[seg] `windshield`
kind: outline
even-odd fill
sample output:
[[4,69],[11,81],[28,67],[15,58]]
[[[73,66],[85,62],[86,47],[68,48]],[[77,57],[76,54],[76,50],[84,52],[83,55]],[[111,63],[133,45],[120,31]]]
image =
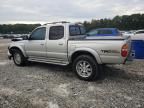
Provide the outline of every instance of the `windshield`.
[[98,30],[93,30],[89,32],[88,31],[87,36],[93,36],[98,34]]

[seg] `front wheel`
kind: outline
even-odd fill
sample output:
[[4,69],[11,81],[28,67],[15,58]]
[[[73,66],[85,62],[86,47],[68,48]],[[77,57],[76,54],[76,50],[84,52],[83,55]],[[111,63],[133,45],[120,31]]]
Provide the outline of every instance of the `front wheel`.
[[24,66],[26,61],[26,60],[22,53],[20,52],[22,51],[20,51],[16,49],[16,51],[14,48],[13,53],[13,59],[14,63],[18,66]]
[[98,70],[98,65],[94,59],[92,59],[94,58],[88,55],[82,55],[80,56],[79,56],[74,60],[73,65],[73,69],[76,73],[79,78],[83,80],[90,81],[95,80],[98,76],[99,71]]

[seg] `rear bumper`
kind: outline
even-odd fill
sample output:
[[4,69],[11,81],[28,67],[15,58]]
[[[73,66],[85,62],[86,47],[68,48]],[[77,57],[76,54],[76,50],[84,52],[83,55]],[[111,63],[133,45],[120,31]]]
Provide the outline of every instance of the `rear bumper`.
[[133,57],[128,57],[124,62],[123,64],[131,64],[133,61]]
[[131,64],[133,60],[133,54],[130,50],[130,52],[128,56],[125,60],[123,64]]

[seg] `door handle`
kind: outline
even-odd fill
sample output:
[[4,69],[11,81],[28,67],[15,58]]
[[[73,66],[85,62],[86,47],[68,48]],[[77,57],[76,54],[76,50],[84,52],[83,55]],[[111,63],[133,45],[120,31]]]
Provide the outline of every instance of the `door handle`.
[[58,45],[63,45],[63,43],[59,43]]
[[45,44],[39,44],[43,46]]

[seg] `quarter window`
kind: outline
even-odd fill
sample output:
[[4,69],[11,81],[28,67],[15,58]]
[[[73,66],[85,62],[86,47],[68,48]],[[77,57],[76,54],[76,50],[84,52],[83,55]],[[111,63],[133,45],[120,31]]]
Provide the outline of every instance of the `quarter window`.
[[64,36],[64,27],[62,26],[52,26],[54,27],[50,27],[49,36],[49,40],[58,40],[63,38]]
[[40,28],[39,28],[32,32],[31,37],[30,35],[30,40],[45,40],[46,30],[46,28],[44,27]]

